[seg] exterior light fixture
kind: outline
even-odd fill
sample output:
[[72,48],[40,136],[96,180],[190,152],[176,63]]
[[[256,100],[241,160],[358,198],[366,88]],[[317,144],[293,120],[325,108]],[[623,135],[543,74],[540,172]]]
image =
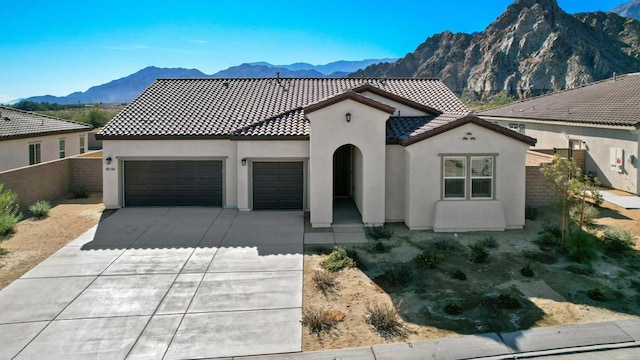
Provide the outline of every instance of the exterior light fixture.
[[110,165],[112,161],[112,159],[110,156],[105,159],[107,165]]
[[241,159],[241,164],[242,166],[246,166],[247,162],[247,160],[248,159],[245,158]]
[[347,123],[348,121],[348,124],[351,120],[351,115],[350,113],[346,113],[345,115]]

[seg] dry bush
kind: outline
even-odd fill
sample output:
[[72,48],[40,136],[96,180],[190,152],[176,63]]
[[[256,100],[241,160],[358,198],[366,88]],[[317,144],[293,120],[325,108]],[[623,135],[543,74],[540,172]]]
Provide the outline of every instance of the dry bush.
[[336,310],[326,310],[322,308],[314,307],[304,307],[302,315],[302,325],[307,327],[311,334],[315,334],[320,339],[324,333],[329,333],[340,322],[344,320],[345,316],[343,312]]
[[365,321],[373,327],[380,336],[386,340],[397,338],[404,339],[407,335],[407,330],[406,325],[402,324],[395,308],[387,303],[379,303],[375,302],[369,304],[366,310]]

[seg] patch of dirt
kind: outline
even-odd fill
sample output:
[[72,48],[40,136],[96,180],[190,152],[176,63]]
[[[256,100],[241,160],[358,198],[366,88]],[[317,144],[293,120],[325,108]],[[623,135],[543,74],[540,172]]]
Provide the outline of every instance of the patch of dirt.
[[[303,306],[314,306],[343,312],[347,317],[332,330],[317,337],[303,327],[303,350],[308,351],[376,345],[387,342],[365,321],[367,306],[373,303],[394,304],[407,331],[407,338],[395,338],[388,342],[413,341],[481,333],[491,331],[509,331],[534,327],[567,325],[640,318],[640,251],[618,256],[600,252],[597,259],[583,266],[593,271],[586,274],[568,270],[567,267],[579,267],[551,249],[542,249],[535,243],[544,222],[557,222],[557,215],[550,209],[540,209],[538,219],[527,222],[524,230],[514,230],[501,233],[486,232],[451,234],[437,234],[427,231],[408,231],[403,225],[393,224],[387,225],[395,231],[392,239],[379,241],[384,245],[375,247],[376,241],[348,247],[358,254],[364,270],[350,269],[338,273],[339,284],[336,291],[326,296],[316,289],[311,279],[314,271],[322,269],[319,264],[327,255],[309,248],[304,258]],[[597,225],[617,226],[631,231],[640,238],[640,210],[627,210],[605,203],[601,209]],[[450,250],[437,250],[441,261],[436,269],[417,267],[413,258],[443,239],[456,245]],[[500,246],[489,250],[488,263],[477,264],[470,262],[468,246],[492,236]],[[501,307],[497,295],[509,293],[520,302],[520,307],[512,309]],[[458,315],[450,315],[444,312],[445,304],[459,301],[464,304],[464,312]],[[587,291],[595,288],[602,289],[607,301],[596,301],[588,298]],[[556,261],[550,263],[525,257],[525,252],[557,257]],[[529,264],[535,275],[530,278],[521,275],[520,269]],[[451,275],[458,270],[465,273],[467,281],[456,280]]]
[[0,247],[8,253],[0,257],[0,289],[5,287],[64,246],[69,242],[88,230],[99,222],[104,209],[101,193],[92,193],[88,199],[73,199],[65,200],[52,207],[49,217],[41,220],[30,218],[20,221],[16,227],[16,233],[11,235],[0,241]]

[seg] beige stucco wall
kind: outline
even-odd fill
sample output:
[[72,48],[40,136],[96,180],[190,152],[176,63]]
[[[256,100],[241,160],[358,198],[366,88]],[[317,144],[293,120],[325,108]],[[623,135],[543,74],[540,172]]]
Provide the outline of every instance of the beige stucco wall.
[[[640,153],[639,142],[640,136],[634,127],[622,128],[607,128],[582,126],[558,125],[536,122],[524,122],[516,120],[498,120],[491,118],[490,121],[494,121],[506,127],[510,123],[520,123],[525,124],[525,134],[538,140],[535,149],[568,148],[570,140],[583,140],[582,146],[588,151],[585,163],[586,171],[594,171],[603,185],[630,192],[640,194],[640,173],[638,169]],[[624,148],[624,170],[621,174],[610,168],[610,151],[611,147]],[[631,163],[629,155],[633,155],[636,160]]]
[[[356,146],[362,155],[362,199],[360,207],[363,221],[368,226],[383,224],[385,219],[385,160],[386,124],[389,114],[352,100],[346,100],[307,114],[311,125],[310,146],[309,187],[309,199],[311,222],[313,227],[330,227],[333,221],[333,156],[336,149],[342,145],[349,144]],[[346,113],[351,113],[351,122],[347,123],[344,118]],[[354,181],[357,187],[359,181]]]
[[[491,201],[486,201],[486,205],[492,209],[490,213],[495,214],[495,202],[502,202],[504,217],[503,221],[507,229],[515,229],[524,227],[525,189],[525,155],[528,145],[474,124],[468,124],[406,147],[405,166],[407,170],[405,181],[405,222],[410,229],[433,229],[435,221],[437,203],[441,201],[442,183],[441,154],[452,155],[495,155],[495,171],[494,175],[495,201]],[[459,221],[460,227],[457,231],[474,230],[480,229],[465,229],[465,219],[476,218],[482,214],[480,203],[486,200],[446,200],[457,205],[441,207],[447,210],[455,207],[453,216]],[[487,218],[486,228],[495,230],[494,219],[498,224],[500,219]],[[476,140],[462,140],[467,132],[471,132]],[[473,206],[468,206],[471,201]]]
[[[308,210],[308,179],[309,141],[246,141],[236,141],[237,147],[237,179],[238,183],[237,188],[237,206],[242,211],[247,211],[252,209],[253,200],[252,197],[252,163],[255,161],[302,161],[304,170],[304,186],[303,207]],[[247,159],[247,166],[241,166],[241,159]]]
[[123,188],[122,190],[123,160],[168,160],[172,159],[193,160],[199,159],[206,160],[222,160],[224,173],[223,196],[223,207],[236,207],[238,203],[237,197],[238,193],[237,187],[238,181],[237,177],[239,160],[237,156],[237,143],[229,140],[164,140],[158,141],[150,140],[142,141],[104,140],[103,145],[103,158],[111,157],[113,161],[109,166],[103,161],[103,200],[106,208],[118,208],[122,206]]
[[385,221],[390,222],[400,222],[404,221],[405,191],[405,152],[404,147],[397,145],[386,145],[386,158],[385,203]]
[[34,143],[41,143],[41,162],[46,162],[59,159],[59,145],[58,140],[65,139],[66,157],[77,155],[80,153],[80,142],[79,137],[85,136],[85,152],[88,152],[88,132],[78,132],[76,133],[71,133],[28,138],[0,141],[0,171],[23,167],[29,165],[29,144]]

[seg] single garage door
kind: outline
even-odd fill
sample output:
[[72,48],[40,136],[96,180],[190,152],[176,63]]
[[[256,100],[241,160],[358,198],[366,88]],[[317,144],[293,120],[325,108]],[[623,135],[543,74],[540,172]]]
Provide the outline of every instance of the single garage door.
[[125,206],[222,206],[222,161],[125,161],[124,170]]
[[303,162],[253,162],[253,210],[282,209],[303,209]]

